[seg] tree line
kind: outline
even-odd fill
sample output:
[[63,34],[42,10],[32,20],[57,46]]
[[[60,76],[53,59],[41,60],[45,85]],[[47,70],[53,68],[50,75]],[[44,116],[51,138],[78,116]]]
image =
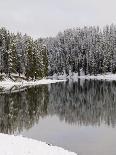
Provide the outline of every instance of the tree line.
[[9,77],[11,74],[12,73],[19,74],[19,76],[22,74],[24,74],[28,80],[30,77],[31,79],[42,78],[48,75],[48,64],[47,51],[46,46],[42,43],[41,39],[35,40],[33,40],[30,36],[24,35],[20,34],[22,33],[17,33],[16,35],[13,33],[11,33],[4,28],[1,28],[0,31],[0,70],[1,74],[4,73],[8,75]]
[[86,27],[80,28],[66,29],[63,33],[59,32],[57,36],[56,37],[46,38],[44,41],[47,47],[48,51],[49,72],[50,75],[57,74],[65,74],[69,75],[71,73],[78,73],[79,76],[82,73],[86,75],[88,74],[90,75],[94,74],[94,75],[107,73],[108,72],[116,73],[116,26],[112,24],[111,26],[107,25],[103,28],[101,29],[100,27],[96,26]]
[[59,75],[62,74],[70,75],[68,74],[78,73],[79,77],[82,73],[85,75],[91,75],[104,74],[108,72],[116,73],[116,26],[112,24],[111,26],[107,25],[103,28],[96,26],[87,27],[79,28],[67,29],[63,32],[59,32],[56,37],[40,38],[35,40],[29,36],[18,33],[17,34],[11,33],[4,28],[0,28],[0,70],[1,74],[4,73],[10,76],[11,73],[14,73],[23,74],[29,79],[29,78],[33,79],[47,77],[45,76],[57,74]]

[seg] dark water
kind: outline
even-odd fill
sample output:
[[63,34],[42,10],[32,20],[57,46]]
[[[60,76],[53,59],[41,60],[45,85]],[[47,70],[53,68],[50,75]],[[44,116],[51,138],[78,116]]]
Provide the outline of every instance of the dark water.
[[0,99],[0,133],[17,134],[21,134],[27,137],[30,137],[34,139],[45,141],[54,145],[60,146],[72,151],[79,153],[79,155],[116,155],[116,92],[116,82],[110,82],[89,80],[79,80],[76,82],[70,82],[60,83],[48,85],[42,85],[30,88],[26,88],[16,91],[14,88],[13,91],[7,91],[7,93],[3,93],[3,91],[1,88]]

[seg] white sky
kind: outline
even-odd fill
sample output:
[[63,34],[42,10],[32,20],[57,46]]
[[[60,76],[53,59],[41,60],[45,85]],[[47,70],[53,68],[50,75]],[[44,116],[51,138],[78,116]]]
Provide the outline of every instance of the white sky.
[[98,25],[103,26],[107,24],[109,24],[116,23],[116,0],[0,0],[0,26],[2,27],[4,26],[13,32],[17,32],[18,31],[30,35],[35,38],[39,37],[54,36],[60,31],[62,31],[67,28],[71,28],[80,26],[89,25]]

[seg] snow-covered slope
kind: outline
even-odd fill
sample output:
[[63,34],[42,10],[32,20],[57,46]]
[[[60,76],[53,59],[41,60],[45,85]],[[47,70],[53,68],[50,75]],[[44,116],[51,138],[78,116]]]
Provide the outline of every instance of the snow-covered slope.
[[70,152],[66,150],[65,150],[62,148],[54,146],[51,146],[43,142],[38,141],[30,139],[25,138],[20,136],[16,136],[10,135],[0,134],[0,155],[76,155],[76,153]]

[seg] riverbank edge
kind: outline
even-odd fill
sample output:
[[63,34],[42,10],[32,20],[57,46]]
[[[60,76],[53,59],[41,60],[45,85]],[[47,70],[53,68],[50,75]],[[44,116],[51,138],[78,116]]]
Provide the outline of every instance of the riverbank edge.
[[58,75],[54,74],[53,76],[49,77],[49,78],[61,80],[74,80],[75,81],[79,79],[87,79],[90,80],[88,79],[97,80],[103,80],[112,81],[116,81],[116,74],[109,73],[105,74],[91,75],[82,75],[78,76],[78,73],[73,73],[69,75]]
[[0,154],[3,155],[77,155],[76,153],[72,152],[71,152],[60,147],[49,145],[44,142],[38,141],[33,139],[27,138],[20,136],[9,135],[0,133]]

